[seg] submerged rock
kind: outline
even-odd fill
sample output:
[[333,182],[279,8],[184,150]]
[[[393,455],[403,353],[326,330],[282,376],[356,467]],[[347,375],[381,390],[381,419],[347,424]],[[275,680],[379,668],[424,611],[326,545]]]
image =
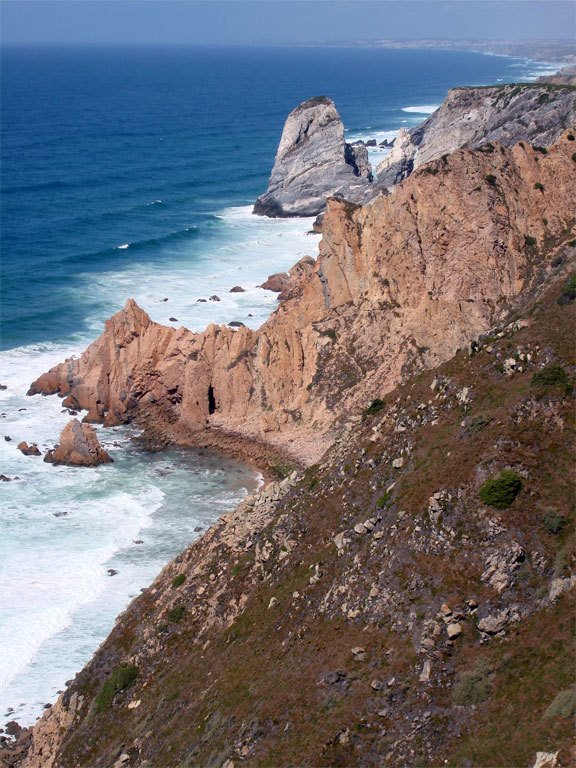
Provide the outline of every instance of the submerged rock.
[[372,173],[366,147],[360,144],[351,145],[344,142],[344,126],[332,100],[324,96],[305,100],[289,114],[285,124],[266,193],[257,198],[253,213],[276,217],[311,216],[320,213],[324,208],[328,197],[338,193],[357,202],[363,197],[367,189],[371,189]]
[[82,424],[76,419],[72,419],[63,429],[60,436],[60,443],[46,453],[44,460],[49,463],[60,465],[91,467],[114,461],[100,445],[94,429],[88,424]]

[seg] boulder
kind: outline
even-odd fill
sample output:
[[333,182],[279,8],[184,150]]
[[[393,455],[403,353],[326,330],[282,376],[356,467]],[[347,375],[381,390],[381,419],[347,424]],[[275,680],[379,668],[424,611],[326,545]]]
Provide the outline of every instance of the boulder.
[[57,465],[62,465],[86,467],[91,467],[114,461],[101,446],[94,429],[89,424],[81,423],[76,419],[72,419],[63,429],[60,436],[60,443],[46,453],[44,461]]
[[235,286],[230,289],[230,293],[240,293],[245,292],[245,288],[244,290],[241,286]]
[[41,454],[36,443],[28,444],[27,442],[23,441],[18,444],[17,448],[26,456],[40,456]]
[[332,100],[323,95],[303,102],[291,112],[286,120],[267,191],[258,198],[254,206],[254,213],[276,217],[307,216],[318,215],[325,207],[327,198],[337,193],[358,202],[367,189],[371,189],[372,173],[366,147],[362,144],[351,145],[344,142],[344,126]]
[[268,277],[266,281],[259,286],[261,288],[279,293],[289,286],[290,280],[288,273],[283,272],[281,273],[276,273]]

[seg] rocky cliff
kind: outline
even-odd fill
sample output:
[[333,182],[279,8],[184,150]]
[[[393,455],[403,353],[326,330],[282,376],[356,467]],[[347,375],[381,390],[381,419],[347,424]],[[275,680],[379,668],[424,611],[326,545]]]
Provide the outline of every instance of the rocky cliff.
[[324,209],[327,197],[338,193],[355,200],[363,199],[370,187],[372,172],[365,146],[348,145],[344,140],[344,127],[333,101],[323,96],[304,101],[290,113],[286,121],[270,178],[267,191],[256,200],[253,213],[271,216],[310,216],[318,214]]
[[574,245],[557,246],[545,281],[510,324],[499,326],[435,370],[417,375],[365,409],[349,411],[349,426],[320,464],[271,485],[249,498],[173,561],[121,616],[109,638],[34,729],[4,753],[10,766],[29,748],[25,768],[123,768],[346,766],[462,766],[554,768],[573,765],[575,558],[573,474],[575,360],[573,339],[576,282]]
[[287,447],[300,463],[310,463],[321,455],[350,412],[385,394],[416,369],[434,367],[506,316],[515,305],[516,297],[536,287],[550,270],[555,251],[571,239],[575,213],[571,190],[576,187],[573,132],[566,132],[546,151],[522,142],[511,149],[496,145],[480,150],[460,150],[420,169],[390,195],[361,206],[339,199],[330,199],[324,221],[324,233],[317,262],[305,261],[295,270],[287,297],[260,330],[214,326],[199,334],[154,324],[133,301],[106,323],[104,334],[79,358],[66,361],[34,382],[29,392],[66,396],[65,405],[88,410],[88,419],[114,424],[136,418],[173,439],[208,430],[230,431]]
[[576,121],[576,88],[572,85],[557,85],[539,83],[484,87],[467,87],[452,89],[439,109],[422,124],[410,130],[401,130],[393,150],[379,165],[377,171],[379,186],[390,187],[407,177],[413,169],[462,147],[476,147],[496,142],[508,147],[522,140],[538,146],[547,146]]

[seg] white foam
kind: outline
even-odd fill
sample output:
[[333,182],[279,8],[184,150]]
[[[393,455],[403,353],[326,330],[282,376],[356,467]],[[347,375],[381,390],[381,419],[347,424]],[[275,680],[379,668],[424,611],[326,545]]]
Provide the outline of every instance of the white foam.
[[[53,702],[66,681],[84,665],[113,626],[114,620],[141,588],[149,584],[165,562],[197,535],[193,528],[201,523],[204,527],[233,506],[241,494],[240,487],[226,488],[223,473],[205,470],[197,476],[175,465],[166,476],[155,468],[165,459],[160,453],[143,461],[131,445],[129,428],[98,429],[102,441],[116,463],[92,469],[51,466],[39,457],[25,457],[16,447],[21,440],[38,443],[42,452],[53,446],[70,417],[57,397],[25,396],[32,379],[72,354],[79,354],[89,340],[85,337],[72,346],[46,343],[0,352],[1,381],[7,388],[0,391],[0,464],[2,473],[16,480],[0,483],[0,636],[3,642],[0,657],[0,714],[26,725],[40,716],[44,702]],[[154,523],[157,514],[174,516],[174,522]],[[164,509],[165,489],[170,489],[170,504]],[[107,574],[110,566],[119,572],[113,578]],[[133,544],[143,538],[144,545]]]
[[123,243],[125,244],[118,245],[116,248],[121,250],[128,249],[130,245],[129,243]]
[[436,104],[437,105],[432,105],[410,106],[402,108],[403,113],[404,112],[422,114],[431,114],[437,110],[440,105]]
[[[186,251],[159,259],[157,264],[136,262],[117,272],[79,275],[80,286],[76,288],[76,301],[83,302],[83,294],[97,298],[101,312],[86,319],[94,337],[100,333],[105,318],[122,307],[128,297],[134,298],[150,315],[153,320],[168,325],[186,327],[199,332],[211,323],[241,322],[250,327],[260,327],[277,305],[277,294],[257,288],[270,274],[287,270],[302,257],[308,255],[316,257],[320,235],[310,234],[314,218],[284,219],[255,216],[250,205],[225,209],[218,217],[222,225],[212,233],[210,239],[191,240]],[[229,293],[236,284],[244,289],[244,293]],[[221,301],[209,301],[215,294]],[[177,322],[169,321],[174,316]]]

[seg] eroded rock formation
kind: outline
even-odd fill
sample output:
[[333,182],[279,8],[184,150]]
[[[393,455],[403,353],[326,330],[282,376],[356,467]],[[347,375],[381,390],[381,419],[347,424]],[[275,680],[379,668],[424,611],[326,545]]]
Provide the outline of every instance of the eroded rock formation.
[[46,453],[44,461],[52,464],[82,467],[93,467],[113,461],[109,454],[101,446],[95,431],[89,424],[82,424],[76,419],[72,419],[63,429],[60,435],[60,443]]
[[330,199],[325,218],[319,259],[300,262],[288,296],[259,330],[211,325],[202,334],[155,324],[132,300],[106,324],[104,334],[79,357],[57,366],[34,382],[28,393],[62,394],[71,407],[87,409],[91,418],[111,425],[137,417],[176,436],[212,427],[291,446],[292,452],[309,462],[318,457],[331,439],[330,430],[367,402],[391,390],[408,372],[437,365],[504,317],[518,295],[533,286],[545,275],[553,244],[570,239],[575,216],[572,196],[565,191],[576,187],[573,134],[565,133],[545,154],[522,142],[511,149],[496,145],[491,152],[460,150],[419,170],[387,197],[378,197],[362,207],[340,199]]
[[257,198],[253,213],[271,216],[313,216],[323,210],[329,196],[338,193],[357,199],[362,199],[371,186],[372,172],[365,146],[353,146],[344,142],[344,127],[333,101],[323,95],[304,101],[290,113],[285,124],[266,193]]
[[409,131],[401,130],[393,149],[377,167],[378,186],[390,187],[407,177],[413,170],[432,160],[463,147],[476,147],[494,141],[509,147],[522,140],[538,146],[548,146],[576,120],[576,88],[570,85],[558,86],[539,84],[511,84],[504,86],[478,87],[463,87],[450,90],[442,106],[423,123]]

